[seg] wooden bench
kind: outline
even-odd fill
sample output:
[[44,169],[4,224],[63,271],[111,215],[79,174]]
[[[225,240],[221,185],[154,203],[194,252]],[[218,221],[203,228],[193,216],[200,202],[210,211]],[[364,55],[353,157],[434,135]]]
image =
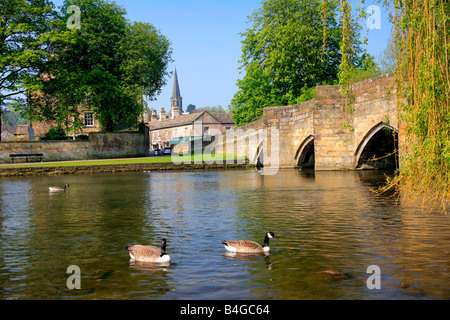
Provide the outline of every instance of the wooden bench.
[[26,158],[26,162],[28,162],[28,158],[31,157],[39,157],[40,162],[42,162],[43,154],[39,153],[33,153],[31,154],[10,154],[11,162],[14,163],[14,159],[20,157],[24,157]]

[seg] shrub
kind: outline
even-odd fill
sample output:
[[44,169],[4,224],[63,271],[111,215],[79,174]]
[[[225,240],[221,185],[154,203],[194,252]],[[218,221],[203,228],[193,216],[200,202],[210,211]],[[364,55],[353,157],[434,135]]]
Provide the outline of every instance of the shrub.
[[65,131],[65,130],[60,127],[53,127],[55,128],[51,128],[42,139],[43,140],[66,140],[67,138]]

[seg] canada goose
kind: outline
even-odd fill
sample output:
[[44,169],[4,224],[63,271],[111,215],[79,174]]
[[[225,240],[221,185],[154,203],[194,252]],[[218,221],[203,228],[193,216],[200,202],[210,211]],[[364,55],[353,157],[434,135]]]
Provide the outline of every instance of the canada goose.
[[64,187],[64,188],[57,187],[53,186],[50,186],[49,189],[50,192],[54,192],[65,191],[66,188],[70,186],[67,183]]
[[153,246],[147,246],[137,245],[127,246],[125,249],[129,254],[131,258],[131,261],[148,262],[161,263],[170,261],[170,256],[166,252],[166,241],[165,237],[161,241],[161,250]]
[[267,232],[265,236],[263,246],[253,241],[248,240],[226,241],[221,241],[227,251],[241,253],[266,253],[270,251],[269,243],[269,239],[274,238],[279,238],[272,232]]

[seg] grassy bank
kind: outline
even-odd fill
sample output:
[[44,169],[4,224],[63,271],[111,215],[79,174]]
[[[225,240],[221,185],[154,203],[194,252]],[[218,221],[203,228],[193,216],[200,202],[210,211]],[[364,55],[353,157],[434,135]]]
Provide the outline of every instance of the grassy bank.
[[91,166],[110,165],[133,164],[158,163],[163,163],[172,162],[171,157],[157,157],[152,158],[141,158],[119,159],[96,160],[76,161],[67,161],[53,162],[31,163],[20,163],[14,164],[0,165],[0,167],[5,168],[10,168],[39,167],[48,167],[81,166]]
[[[222,155],[213,157],[200,155],[187,155],[173,157],[169,156],[117,159],[92,160],[80,161],[70,161],[31,163],[5,164],[0,165],[0,176],[6,177],[8,176],[41,175],[75,174],[88,173],[128,172],[132,171],[163,170],[185,170],[194,169],[192,170],[211,168],[236,168],[244,166],[247,162],[245,158],[233,157]],[[229,160],[233,160],[231,164]]]
[[206,162],[223,161],[224,163],[228,160],[238,161],[239,160],[246,160],[245,157],[241,157],[226,155],[217,155],[215,158],[210,155],[203,155],[198,155],[168,156],[121,159],[89,160],[71,161],[44,162],[38,163],[28,163],[6,164],[0,164],[0,167],[7,168],[39,167],[43,167],[82,166],[118,165],[127,164],[140,164],[163,163],[172,162],[176,164],[188,163],[197,162],[195,163]]

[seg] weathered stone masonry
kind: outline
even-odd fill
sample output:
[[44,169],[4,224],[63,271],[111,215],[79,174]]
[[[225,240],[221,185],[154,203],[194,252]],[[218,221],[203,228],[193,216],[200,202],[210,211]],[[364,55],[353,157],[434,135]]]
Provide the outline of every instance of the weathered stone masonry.
[[[263,118],[241,127],[240,130],[255,132],[261,129],[279,129],[279,161],[280,167],[308,166],[311,162],[316,170],[337,170],[354,169],[365,166],[370,166],[374,163],[365,161],[376,153],[380,154],[388,147],[384,144],[393,144],[392,140],[399,140],[400,150],[402,149],[403,133],[399,128],[397,109],[395,81],[393,75],[384,75],[354,84],[351,88],[351,93],[354,98],[352,105],[355,110],[346,118],[344,110],[344,101],[338,86],[316,86],[316,95],[314,99],[296,105],[279,107],[268,107],[263,109]],[[256,141],[257,145],[250,149],[260,153],[261,141]],[[258,158],[257,154],[249,156],[251,162]],[[265,145],[269,148],[274,142],[267,141]],[[343,126],[347,121],[349,128]],[[395,139],[393,134],[385,133],[390,131],[395,134]],[[384,162],[393,161],[392,157]]]
[[148,155],[148,133],[144,134],[137,132],[130,132],[128,133],[122,132],[120,133],[90,133],[88,141],[36,141],[14,142],[8,142],[0,143],[0,163],[10,163],[9,155],[16,153],[42,153],[44,156],[44,161],[58,161],[81,160],[95,159],[118,158],[139,157]]

